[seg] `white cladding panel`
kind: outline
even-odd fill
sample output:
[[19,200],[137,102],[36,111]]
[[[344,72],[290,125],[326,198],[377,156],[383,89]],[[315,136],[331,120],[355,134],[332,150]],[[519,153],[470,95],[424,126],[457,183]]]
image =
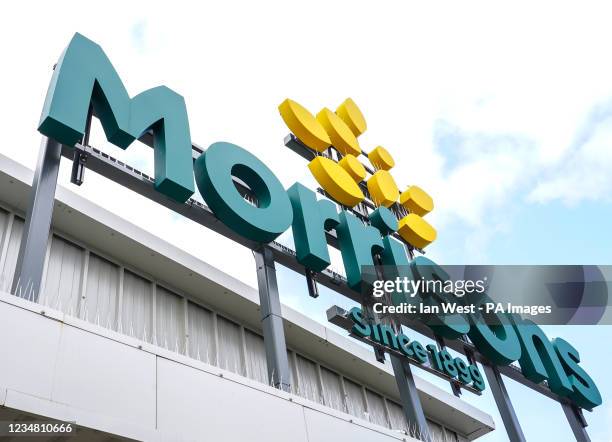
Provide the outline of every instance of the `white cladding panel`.
[[200,441],[204,440],[230,442],[258,441],[265,442],[304,442],[311,441],[307,437],[302,406],[287,400],[175,362],[158,358],[158,427],[164,436],[163,441]]
[[62,329],[61,343],[55,367],[55,374],[53,400],[115,420],[125,421],[140,427],[154,427],[156,414],[156,388],[155,355],[95,334],[86,332],[75,327],[67,326]]
[[[3,388],[8,388],[6,406],[56,419],[71,419],[84,426],[139,440],[177,442],[181,441],[266,442],[323,442],[338,434],[351,441],[390,442],[398,439],[376,427],[370,428],[354,423],[324,407],[303,404],[272,388],[234,375],[221,376],[207,364],[201,368],[168,358],[172,353],[147,344],[141,349],[120,341],[116,333],[75,320],[64,323],[33,311],[18,307],[0,300],[0,347],[12,355],[0,367]],[[153,349],[165,352],[161,357]]]
[[36,317],[33,313],[2,302],[0,302],[0,347],[5,356],[0,366],[0,384],[4,388],[12,389],[28,394],[51,399],[53,388],[54,369],[60,343],[60,336],[63,328],[61,323],[45,318],[35,321]]
[[341,420],[329,415],[310,409],[304,409],[304,416],[308,431],[308,442],[328,442],[336,440],[355,442],[387,442],[395,440],[417,441],[399,433],[397,439],[393,438],[388,435]]

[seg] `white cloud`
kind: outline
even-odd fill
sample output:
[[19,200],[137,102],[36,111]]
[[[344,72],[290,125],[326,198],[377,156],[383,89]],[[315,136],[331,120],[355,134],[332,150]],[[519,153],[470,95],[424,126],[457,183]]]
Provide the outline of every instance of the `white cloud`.
[[604,108],[596,107],[592,117],[588,121],[584,130],[579,132],[575,145],[550,169],[544,171],[544,175],[529,196],[530,201],[545,203],[552,200],[560,200],[569,205],[574,205],[584,200],[610,202],[612,192],[612,139],[612,109],[609,105]]
[[[612,426],[608,425],[607,427],[603,428],[595,434],[593,434],[593,442],[612,442]],[[606,404],[601,407],[605,407],[601,410],[599,412],[602,418],[607,422],[612,422],[612,405]]]
[[[5,43],[3,55],[0,120],[5,124],[1,151],[33,168],[39,140],[35,128],[52,66],[75,30],[103,45],[132,94],[163,83],[187,97],[193,140],[204,146],[220,139],[240,144],[269,164],[286,186],[307,176],[306,163],[281,145],[286,130],[275,108],[288,95],[315,111],[324,106],[333,107],[350,95],[362,106],[370,127],[360,140],[367,150],[381,143],[395,154],[398,165],[393,173],[400,185],[419,184],[436,198],[436,210],[428,216],[440,232],[458,224],[465,227],[466,246],[477,247],[479,233],[484,238],[507,227],[507,214],[526,201],[548,201],[554,198],[577,201],[584,197],[605,198],[609,186],[603,172],[607,164],[605,131],[578,151],[571,144],[595,102],[612,95],[612,59],[606,55],[612,31],[607,21],[610,10],[606,4],[515,3],[502,6],[487,2],[431,4],[387,3],[383,6],[354,1],[266,2],[177,2],[169,9],[167,2],[109,2],[94,12],[83,2],[42,3],[35,8],[16,2],[6,8],[0,28],[0,36]],[[78,189],[106,207],[245,279],[254,281],[247,255],[238,266],[233,257],[245,252],[195,227],[188,237],[175,217],[127,192],[111,192],[112,185],[88,173],[86,185]],[[120,154],[139,167],[151,168],[151,153],[130,150]],[[441,129],[456,133],[456,142],[443,146],[437,137]],[[192,236],[206,238],[199,243],[188,240]],[[93,144],[103,143],[98,135]]]

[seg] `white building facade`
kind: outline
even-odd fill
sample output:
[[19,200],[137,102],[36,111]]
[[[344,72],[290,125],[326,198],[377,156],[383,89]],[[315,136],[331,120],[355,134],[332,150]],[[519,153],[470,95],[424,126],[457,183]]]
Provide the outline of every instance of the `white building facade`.
[[[6,358],[0,369],[0,420],[50,419],[76,422],[80,440],[209,441],[296,441],[313,442],[414,440],[405,422],[391,368],[376,361],[373,354],[359,344],[283,305],[284,326],[291,369],[291,394],[270,386],[260,325],[259,298],[256,290],[62,187],[58,186],[42,284],[38,299],[23,285],[19,296],[10,295],[33,172],[0,155],[0,345]],[[491,416],[421,378],[416,378],[421,401],[435,439],[457,442],[475,439],[495,429]]]

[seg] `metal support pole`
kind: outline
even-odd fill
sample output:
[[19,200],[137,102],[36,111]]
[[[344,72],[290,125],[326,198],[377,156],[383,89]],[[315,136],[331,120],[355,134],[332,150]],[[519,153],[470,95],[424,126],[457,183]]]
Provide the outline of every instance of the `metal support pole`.
[[54,140],[43,137],[36,169],[34,175],[22,238],[18,256],[15,274],[11,290],[14,294],[34,301],[38,300],[39,293],[42,279],[44,263],[51,224],[55,193],[61,156],[61,144]]
[[581,410],[576,407],[566,403],[561,403],[562,408],[564,412],[572,430],[577,442],[590,442],[590,438],[586,430],[586,428],[588,425]]
[[390,355],[390,358],[395,378],[399,391],[403,411],[407,421],[410,435],[423,441],[429,442],[432,440],[430,431],[426,420],[410,366],[408,361],[395,355]]
[[253,251],[256,261],[258,285],[260,298],[261,318],[269,379],[274,387],[287,391],[291,391],[290,374],[285,337],[281,312],[281,306],[277,283],[275,266],[272,252],[266,248]]
[[525,442],[525,438],[506,389],[500,373],[497,367],[489,364],[483,364],[483,368],[500,414],[507,432],[510,442]]
[[[443,337],[439,335],[435,335],[434,338],[439,351],[447,349]],[[456,397],[460,397],[462,393],[460,387],[452,380],[449,381],[449,382],[451,389],[451,390]]]
[[[392,354],[390,354],[390,359],[399,393],[403,412],[407,422],[410,436],[426,442],[431,442],[431,434],[423,410],[409,362],[405,359]],[[398,331],[398,325],[394,324],[387,318],[380,319],[373,310],[372,306],[366,303],[362,303],[362,312],[364,312],[366,319],[373,324],[386,323]],[[383,364],[385,360],[385,353],[381,347],[374,347],[376,359]]]

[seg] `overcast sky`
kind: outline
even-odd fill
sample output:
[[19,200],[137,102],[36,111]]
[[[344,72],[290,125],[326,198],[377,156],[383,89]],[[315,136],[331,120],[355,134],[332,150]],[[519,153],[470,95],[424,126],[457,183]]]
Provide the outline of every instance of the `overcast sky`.
[[[312,183],[305,161],[282,146],[287,131],[277,111],[278,104],[289,96],[316,113],[324,106],[332,108],[351,96],[363,110],[369,129],[359,140],[366,151],[382,144],[397,158],[393,174],[400,185],[417,184],[433,195],[437,207],[426,218],[438,229],[438,238],[427,254],[440,263],[611,264],[612,116],[612,10],[606,3],[514,2],[502,5],[496,2],[411,2],[317,1],[298,2],[154,2],[11,2],[0,15],[2,50],[0,125],[4,137],[0,151],[33,169],[40,140],[36,127],[53,65],[76,30],[103,46],[132,95],[162,83],[186,97],[193,141],[205,147],[216,141],[229,141],[246,148],[266,162],[287,187],[297,181]],[[69,184],[68,164],[64,164],[60,183],[248,283],[256,285],[252,253],[89,172],[81,189]],[[91,142],[144,171],[152,172],[152,151],[142,146],[123,152],[107,144],[97,127]],[[589,417],[593,440],[612,441],[612,408],[605,402],[601,409]],[[612,338],[609,326],[580,332],[584,340]],[[308,301],[288,292],[284,301],[305,309]],[[604,361],[586,361],[586,366],[597,370]],[[502,428],[487,440],[504,440]],[[317,312],[328,308],[319,302]],[[611,391],[601,391],[606,401]]]

